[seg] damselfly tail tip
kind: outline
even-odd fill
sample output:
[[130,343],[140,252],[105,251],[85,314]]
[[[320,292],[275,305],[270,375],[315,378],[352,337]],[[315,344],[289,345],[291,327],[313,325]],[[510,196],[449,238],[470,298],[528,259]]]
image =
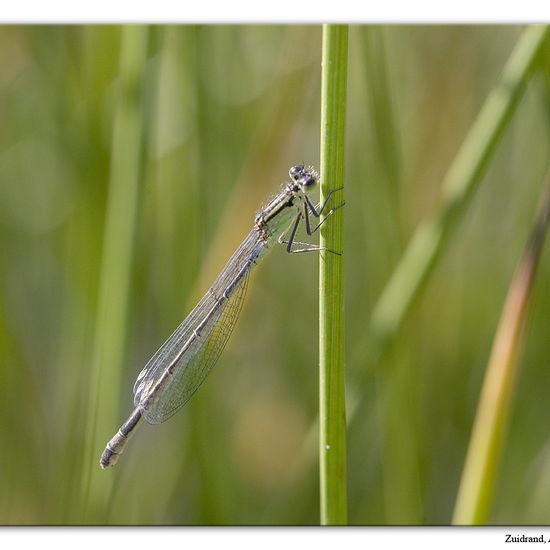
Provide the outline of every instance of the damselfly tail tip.
[[117,462],[120,455],[114,452],[108,447],[106,447],[101,456],[100,461],[100,465],[102,469],[106,469],[106,468],[114,466]]

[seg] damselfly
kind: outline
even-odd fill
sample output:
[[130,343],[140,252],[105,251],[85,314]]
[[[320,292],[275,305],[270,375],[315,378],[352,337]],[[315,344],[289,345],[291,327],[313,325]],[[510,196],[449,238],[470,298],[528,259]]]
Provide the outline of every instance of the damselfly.
[[[322,215],[333,192],[328,193],[324,203],[314,205],[308,195],[314,190],[319,179],[315,170],[311,167],[298,165],[291,167],[289,174],[291,181],[256,215],[253,229],[230,259],[212,286],[193,310],[150,360],[138,376],[134,386],[134,404],[136,408],[128,419],[108,443],[100,459],[100,466],[104,468],[114,465],[137,427],[144,418],[153,425],[164,422],[186,403],[202,383],[218,359],[232,331],[242,306],[251,269],[261,260],[275,242],[286,245],[287,253],[298,253],[325,250],[311,243],[299,243],[295,238],[299,225],[303,221],[308,235],[315,233],[333,212],[335,208]],[[318,223],[312,228],[310,215],[317,219]]]

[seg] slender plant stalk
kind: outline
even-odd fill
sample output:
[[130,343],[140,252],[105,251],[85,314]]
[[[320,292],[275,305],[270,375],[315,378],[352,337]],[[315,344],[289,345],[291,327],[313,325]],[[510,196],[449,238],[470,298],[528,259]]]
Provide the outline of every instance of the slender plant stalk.
[[550,212],[550,185],[548,183],[530,239],[509,290],[496,334],[482,390],[453,517],[453,524],[484,524],[488,522],[496,477],[499,467],[513,390],[517,379],[518,357],[529,301],[533,288],[533,283],[546,235]]
[[430,274],[437,260],[470,202],[494,151],[513,113],[535,60],[548,34],[549,26],[531,26],[523,32],[503,71],[501,79],[488,97],[442,183],[444,204],[434,217],[422,223],[411,240],[400,262],[383,292],[374,310],[371,322],[371,330],[378,343],[383,344],[397,331],[412,303]]
[[142,116],[140,100],[141,76],[145,61],[147,47],[148,31],[146,26],[123,26],[122,30],[119,93],[115,109],[111,156],[111,167],[101,266],[98,311],[96,320],[87,425],[86,455],[84,462],[83,480],[84,502],[89,512],[101,500],[104,504],[110,492],[113,477],[100,471],[98,458],[111,430],[118,422],[119,401],[126,328],[129,289],[131,285],[130,271],[134,239],[135,222],[137,214],[141,158],[142,132]]
[[391,82],[389,78],[383,27],[376,25],[370,25],[353,29],[360,41],[361,49],[363,53],[363,61],[369,106],[369,113],[372,118],[373,130],[376,139],[373,144],[375,148],[375,155],[380,157],[381,170],[385,185],[380,186],[391,200],[391,206],[397,211],[399,198],[399,187],[401,168],[401,146],[398,131],[398,124],[394,105]]
[[[345,382],[344,332],[344,274],[343,255],[323,252],[320,263],[320,468],[321,523],[325,525],[347,524]],[[321,202],[332,191],[342,186],[344,181],[344,158],[348,41],[348,30],[347,26],[325,25],[323,29],[321,119]],[[336,210],[330,221],[322,227],[320,241],[321,246],[333,251],[343,252],[343,208]],[[337,192],[335,200],[343,203],[343,190]]]

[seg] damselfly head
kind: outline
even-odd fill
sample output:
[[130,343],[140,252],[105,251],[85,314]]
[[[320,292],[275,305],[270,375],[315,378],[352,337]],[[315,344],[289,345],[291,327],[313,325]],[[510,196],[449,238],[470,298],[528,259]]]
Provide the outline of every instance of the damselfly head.
[[303,190],[307,190],[310,189],[317,184],[319,178],[318,174],[312,166],[296,165],[291,167],[289,171],[289,175],[293,182]]

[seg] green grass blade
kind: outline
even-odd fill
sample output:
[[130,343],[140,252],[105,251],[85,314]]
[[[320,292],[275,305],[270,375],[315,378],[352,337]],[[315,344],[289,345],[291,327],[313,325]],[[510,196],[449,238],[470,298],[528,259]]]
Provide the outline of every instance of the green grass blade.
[[[347,524],[346,483],[346,446],[344,328],[344,273],[343,256],[326,252],[321,254],[320,269],[320,465],[321,524]],[[342,186],[344,181],[344,155],[348,43],[348,28],[343,26],[324,25],[323,30],[321,120],[321,202],[330,191]],[[343,251],[343,208],[335,212],[330,221],[324,225],[321,231],[320,245],[332,251]],[[339,190],[336,201],[343,202],[343,192]]]
[[489,521],[491,505],[507,426],[512,395],[516,385],[518,365],[518,357],[530,298],[534,286],[533,282],[539,262],[547,230],[550,213],[550,185],[548,185],[540,206],[540,210],[522,260],[511,283],[495,337],[491,354],[479,402],[455,509],[453,523],[458,524],[485,524]]
[[512,116],[532,67],[548,33],[548,26],[531,26],[524,31],[504,68],[501,79],[488,97],[449,170],[442,184],[444,203],[442,209],[432,218],[423,222],[412,238],[400,262],[383,292],[374,310],[371,322],[371,330],[377,341],[383,343],[397,331],[416,296],[429,276],[439,256],[470,201],[486,169],[490,159]]
[[135,223],[137,215],[139,182],[141,177],[142,115],[140,102],[141,86],[141,76],[146,58],[148,31],[144,26],[122,26],[119,93],[115,109],[111,156],[111,169],[101,265],[100,283],[91,376],[83,476],[84,502],[92,515],[88,517],[94,522],[94,506],[100,500],[105,504],[111,489],[112,475],[99,469],[98,458],[106,441],[111,437],[120,422],[119,404],[130,282],[130,270],[134,241]]
[[379,157],[379,164],[383,169],[379,168],[380,176],[384,182],[384,192],[387,193],[393,208],[398,209],[401,173],[401,147],[399,136],[398,125],[390,79],[388,72],[387,56],[384,31],[383,27],[375,25],[352,29],[360,42],[365,74],[365,80],[369,105],[369,114],[372,118],[373,132],[377,139],[374,142],[375,155]]

